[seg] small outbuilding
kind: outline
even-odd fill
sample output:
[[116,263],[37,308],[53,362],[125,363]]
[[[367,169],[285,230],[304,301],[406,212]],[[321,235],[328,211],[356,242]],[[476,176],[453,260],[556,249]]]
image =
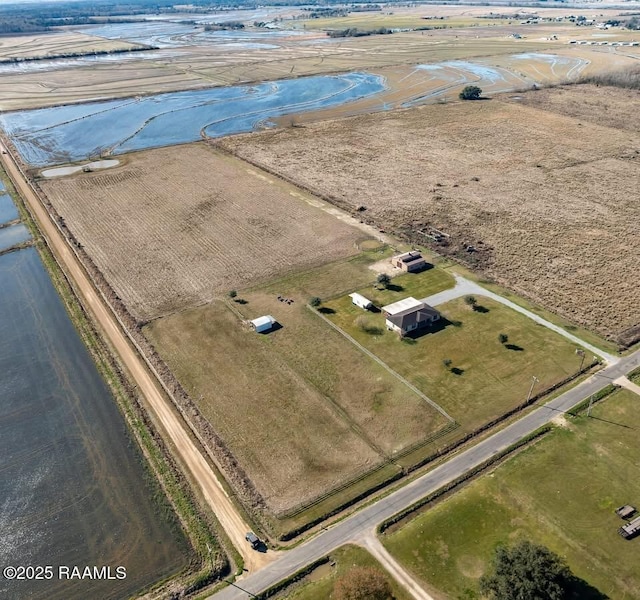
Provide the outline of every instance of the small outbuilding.
[[626,520],[632,517],[636,512],[636,508],[630,505],[625,505],[616,509],[616,514],[622,519]]
[[352,298],[352,303],[357,306],[366,310],[367,310],[373,307],[373,302],[368,299],[360,294],[356,293],[352,293],[348,295]]
[[427,264],[419,251],[411,251],[392,257],[391,262],[393,266],[407,272],[416,272],[425,268]]
[[273,316],[269,315],[265,315],[257,318],[250,321],[251,325],[255,330],[256,332],[261,333],[269,331],[278,323]]

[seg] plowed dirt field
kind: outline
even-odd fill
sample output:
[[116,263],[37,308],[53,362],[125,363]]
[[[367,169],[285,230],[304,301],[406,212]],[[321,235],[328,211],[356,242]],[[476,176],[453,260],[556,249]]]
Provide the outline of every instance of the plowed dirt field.
[[356,241],[367,236],[307,202],[299,191],[231,157],[222,156],[202,143],[129,155],[121,166],[101,172],[87,173],[41,182],[41,186],[72,232],[134,315],[143,321],[206,302],[233,289],[267,280],[294,270],[312,266],[357,253]]

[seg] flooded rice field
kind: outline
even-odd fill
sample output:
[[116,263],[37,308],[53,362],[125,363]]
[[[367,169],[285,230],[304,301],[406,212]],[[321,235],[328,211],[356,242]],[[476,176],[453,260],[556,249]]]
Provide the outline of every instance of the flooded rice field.
[[174,51],[169,50],[143,51],[83,56],[68,58],[56,58],[0,63],[0,75],[23,74],[38,72],[46,72],[99,65],[110,63],[119,65],[129,62],[135,62],[149,60],[158,60],[167,59],[175,55]]
[[0,228],[0,252],[16,245],[24,243],[31,239],[30,231],[22,224],[16,224],[6,227]]
[[[27,581],[0,579],[0,597],[7,600],[40,599],[74,600],[124,598],[184,568],[189,559],[188,546],[176,522],[170,517],[155,483],[144,467],[140,451],[130,437],[119,409],[67,314],[34,247],[0,255],[0,491],[0,564],[4,566],[52,566],[56,575],[52,580]],[[126,578],[95,581],[57,579],[59,566],[100,567],[125,567]]]
[[45,166],[77,161],[106,154],[119,154],[131,151],[197,141],[204,135],[213,137],[249,131],[269,125],[269,119],[279,116],[332,107],[378,94],[385,89],[385,80],[382,76],[360,73],[349,73],[335,76],[320,76],[278,81],[246,86],[239,86],[162,94],[136,99],[128,99],[10,113],[0,116],[0,124],[11,138],[24,161],[34,166]]
[[4,188],[0,182],[0,225],[14,220],[18,218],[19,214],[17,209],[14,204],[10,196],[6,194],[2,194]]
[[[120,40],[152,46],[163,49],[193,46],[219,46],[223,47],[231,42],[255,43],[259,42],[272,44],[281,39],[288,39],[293,38],[302,40],[312,37],[319,37],[317,33],[307,32],[298,30],[276,29],[254,29],[205,31],[203,25],[163,21],[112,24],[84,27],[76,31],[86,34],[113,40]],[[199,20],[211,23],[235,20],[228,16],[224,17],[220,15],[210,15]]]
[[[476,59],[472,61],[452,60],[438,63],[417,65],[412,73],[406,77],[405,85],[408,89],[412,86],[424,88],[423,92],[415,95],[401,104],[404,107],[411,107],[445,95],[453,88],[471,84],[480,86],[485,93],[496,93],[529,88],[533,84],[575,78],[589,65],[589,60],[580,57],[539,53],[521,53],[498,58]],[[425,73],[432,84],[425,86]]]
[[[330,109],[323,118],[412,106],[453,96],[466,84],[479,85],[487,95],[528,88],[536,84],[575,78],[591,63],[589,59],[571,55],[536,53],[521,53],[473,60],[449,60],[436,63],[382,69],[380,73],[354,72],[337,75],[323,75],[238,86],[220,87],[201,90],[165,93],[149,96],[15,112],[0,116],[0,125],[12,139],[24,161],[35,167],[42,167],[146,149],[196,141],[204,137],[218,137],[272,126],[276,120],[281,126],[291,116]],[[217,32],[237,36],[236,32]]]

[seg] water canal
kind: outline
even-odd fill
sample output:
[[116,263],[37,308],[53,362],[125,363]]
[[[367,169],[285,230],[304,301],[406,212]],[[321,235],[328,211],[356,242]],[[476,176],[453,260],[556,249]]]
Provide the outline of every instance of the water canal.
[[[0,566],[52,565],[57,576],[49,581],[10,581],[0,576],[0,598],[8,600],[32,598],[75,600],[91,598],[109,599],[124,598],[163,578],[182,570],[189,561],[189,547],[175,520],[170,515],[133,439],[115,402],[66,311],[34,246],[0,255]],[[126,567],[126,579],[97,580],[57,580],[58,566],[93,566]],[[1,218],[14,220],[16,213],[0,195]]]

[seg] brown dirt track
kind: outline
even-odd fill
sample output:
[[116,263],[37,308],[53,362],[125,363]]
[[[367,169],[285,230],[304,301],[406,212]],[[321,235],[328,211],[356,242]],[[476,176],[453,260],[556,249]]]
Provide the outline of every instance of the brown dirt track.
[[11,178],[34,218],[46,242],[66,276],[73,284],[74,290],[86,311],[92,315],[101,333],[109,343],[141,393],[174,446],[175,450],[196,480],[205,499],[234,545],[243,557],[245,567],[252,572],[276,558],[276,553],[257,553],[248,548],[243,537],[249,527],[225,491],[216,474],[190,436],[183,421],[172,409],[158,381],[149,371],[145,362],[133,347],[112,311],[92,283],[91,279],[27,181],[10,155],[4,153],[4,146],[0,145],[0,160],[6,172]]
[[362,233],[305,202],[305,197],[294,188],[265,175],[233,158],[221,155],[202,143],[129,155],[124,165],[98,173],[86,173],[39,183],[76,238],[80,241],[116,292],[138,319],[145,321],[190,306],[201,304],[232,289],[260,282],[291,271],[355,254],[357,240],[363,237]]
[[[285,130],[239,136],[222,141],[223,146],[346,206],[367,205],[366,215],[385,227],[392,227],[425,242],[416,231],[427,222],[452,234],[452,245],[445,251],[465,257],[460,244],[482,240],[486,249],[474,256],[481,267],[497,279],[547,307],[605,335],[617,337],[640,322],[637,292],[640,276],[637,187],[640,174],[640,113],[628,111],[630,93],[637,101],[638,93],[581,86],[523,94],[524,100],[501,99],[484,102],[460,103],[352,118]],[[592,102],[589,118],[577,107],[586,95]]]

